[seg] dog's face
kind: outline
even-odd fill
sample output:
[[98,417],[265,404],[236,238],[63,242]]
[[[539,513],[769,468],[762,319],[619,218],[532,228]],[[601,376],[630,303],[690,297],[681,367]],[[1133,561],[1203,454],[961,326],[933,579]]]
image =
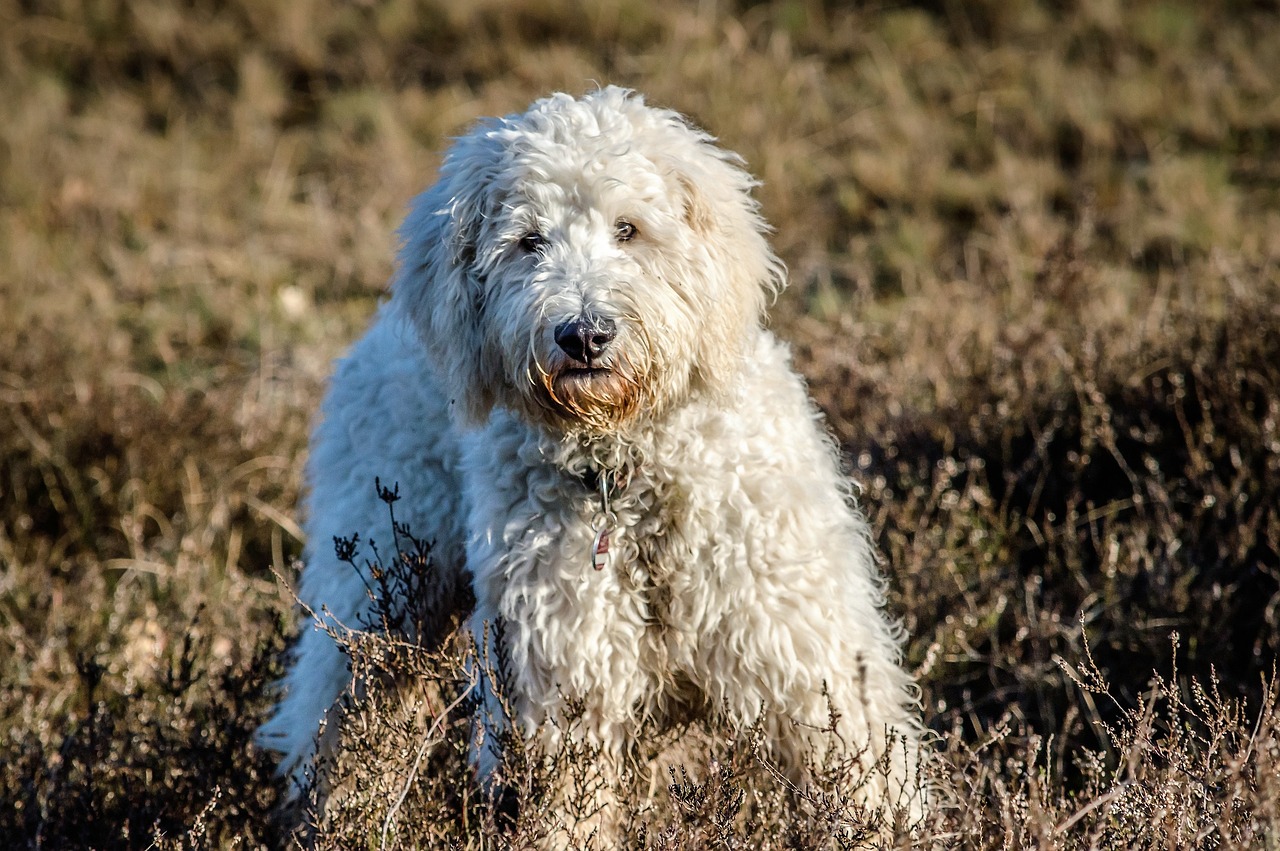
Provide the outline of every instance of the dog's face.
[[579,100],[560,94],[535,103],[527,113],[486,124],[457,141],[445,160],[438,183],[417,199],[401,233],[404,241],[394,295],[397,304],[413,321],[440,376],[466,419],[482,422],[496,404],[530,421],[566,431],[609,432],[641,417],[659,416],[692,394],[724,388],[743,367],[746,346],[759,323],[767,298],[783,286],[784,270],[764,239],[765,228],[750,194],[753,182],[736,159],[673,112],[646,107],[640,98],[611,86]]

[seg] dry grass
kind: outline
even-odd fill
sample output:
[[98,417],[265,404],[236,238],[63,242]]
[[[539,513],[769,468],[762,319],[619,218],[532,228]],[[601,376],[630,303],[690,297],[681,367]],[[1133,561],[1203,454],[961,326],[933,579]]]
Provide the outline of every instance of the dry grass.
[[[903,848],[1276,848],[1280,830],[1280,731],[1274,675],[1280,602],[1280,84],[1280,11],[1271,3],[918,3],[850,11],[816,2],[675,4],[528,0],[467,3],[0,1],[0,732],[0,832],[9,847],[272,847],[288,842],[269,815],[277,800],[268,761],[248,746],[284,641],[292,599],[277,580],[301,549],[293,517],[306,432],[330,360],[359,332],[389,275],[395,225],[451,136],[476,116],[513,111],[544,92],[616,81],[689,113],[749,159],[794,282],[774,313],[848,453],[892,574],[894,607],[906,620],[939,753],[936,779],[955,795]],[[519,754],[511,800],[485,802],[468,782],[461,754],[467,707],[458,703],[459,658],[372,636],[354,654],[374,676],[349,738],[346,795],[314,838],[333,847],[504,847],[550,829],[537,805],[540,776],[580,768],[591,756]],[[635,845],[651,849],[825,847],[855,841],[860,821],[831,801],[797,799],[755,757],[750,736],[705,729],[675,774],[632,797]]]

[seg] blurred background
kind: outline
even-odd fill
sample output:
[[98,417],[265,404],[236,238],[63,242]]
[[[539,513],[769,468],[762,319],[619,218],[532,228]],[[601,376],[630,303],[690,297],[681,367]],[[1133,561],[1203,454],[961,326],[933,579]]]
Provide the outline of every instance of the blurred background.
[[890,576],[891,605],[912,636],[905,651],[965,805],[937,825],[975,847],[1097,834],[1131,847],[1171,817],[1204,847],[1250,847],[1280,820],[1275,725],[1270,724],[1280,574],[1280,9],[1273,3],[1090,0],[872,3],[570,0],[323,2],[319,0],[0,0],[0,833],[19,847],[146,847],[152,842],[271,844],[269,762],[248,746],[292,616],[288,587],[301,546],[296,510],[307,432],[332,361],[365,327],[392,271],[396,228],[411,197],[431,182],[443,149],[477,117],[519,111],[543,94],[619,83],[686,114],[745,157],[792,280],[771,321],[792,345],[857,480]]

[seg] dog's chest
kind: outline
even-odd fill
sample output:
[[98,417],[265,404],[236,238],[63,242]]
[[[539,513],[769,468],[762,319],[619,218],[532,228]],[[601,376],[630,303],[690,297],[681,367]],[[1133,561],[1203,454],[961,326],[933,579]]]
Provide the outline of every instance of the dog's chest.
[[655,485],[642,479],[630,483],[615,494],[607,512],[588,510],[593,530],[602,522],[612,527],[609,531],[610,550],[608,559],[600,567],[611,570],[621,586],[645,596],[651,618],[671,627],[663,615],[669,611],[668,602],[673,583],[678,583],[692,556],[687,550],[683,510],[688,500],[673,486],[668,484]]
[[689,497],[675,485],[653,486],[641,480],[617,500],[619,528],[610,542],[614,548],[609,565],[620,594],[637,617],[639,666],[659,689],[651,698],[667,704],[673,698],[682,703],[697,700],[685,674],[703,636],[708,631],[707,608],[699,604],[705,595],[699,587],[710,578],[700,568],[700,543],[689,536]]
[[[492,553],[493,562],[477,564],[477,598],[494,600],[493,610],[506,621],[513,649],[561,691],[589,701],[604,700],[618,704],[614,710],[664,723],[703,706],[697,660],[720,617],[711,528],[706,516],[716,508],[664,469],[640,468],[602,493],[594,476],[571,473],[558,466],[537,468],[520,481],[506,481],[510,489],[488,501],[500,509],[487,526],[504,546]],[[606,532],[607,553],[598,559],[602,531]]]

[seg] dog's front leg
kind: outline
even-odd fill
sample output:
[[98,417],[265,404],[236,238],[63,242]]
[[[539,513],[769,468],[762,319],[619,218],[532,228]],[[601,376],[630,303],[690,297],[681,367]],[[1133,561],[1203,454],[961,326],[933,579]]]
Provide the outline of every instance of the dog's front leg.
[[478,610],[473,616],[471,626],[475,650],[469,672],[478,700],[471,736],[470,760],[478,781],[482,786],[491,787],[494,782],[502,782],[501,777],[495,775],[503,760],[502,741],[508,736],[511,724],[511,711],[504,698],[501,685],[503,668],[500,658],[499,636],[495,633],[501,627],[498,621]]
[[565,849],[603,849],[616,847],[624,822],[617,800],[617,790],[623,780],[621,747],[602,744],[601,731],[587,720],[600,714],[597,706],[578,707],[578,701],[563,701],[551,715],[532,709],[537,702],[521,689],[522,682],[512,682],[507,664],[502,661],[512,648],[502,646],[513,639],[500,620],[484,619],[479,611],[472,624],[476,652],[471,671],[479,699],[472,731],[471,760],[477,779],[521,842],[549,851]]

